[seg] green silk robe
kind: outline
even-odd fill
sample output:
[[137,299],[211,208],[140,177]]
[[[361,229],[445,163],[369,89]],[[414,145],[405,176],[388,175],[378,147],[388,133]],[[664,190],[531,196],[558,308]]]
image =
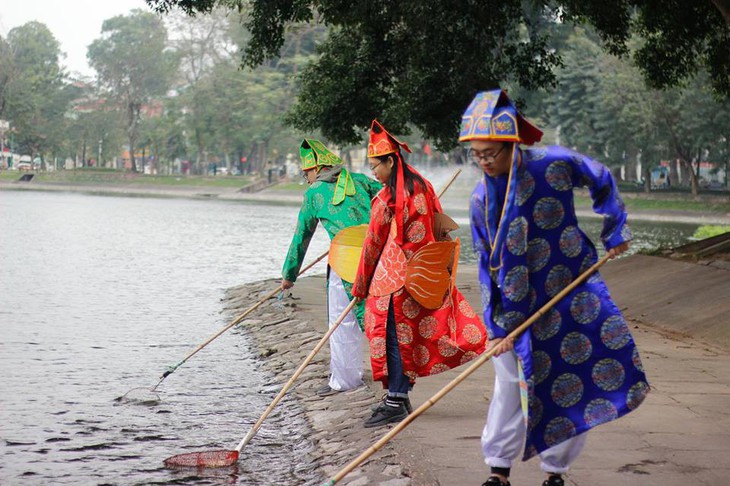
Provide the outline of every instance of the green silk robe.
[[[337,182],[329,182],[317,181],[310,186],[305,193],[301,208],[299,212],[297,225],[283,266],[282,275],[285,280],[295,282],[301,267],[310,242],[320,221],[331,239],[341,230],[347,227],[369,223],[370,215],[371,199],[376,196],[383,187],[380,183],[362,174],[356,173],[350,173],[357,191],[353,196],[347,196],[338,206],[332,203]],[[364,301],[355,307],[355,313],[359,323],[362,327],[364,312]],[[351,291],[352,283],[342,281],[349,298],[352,299]]]

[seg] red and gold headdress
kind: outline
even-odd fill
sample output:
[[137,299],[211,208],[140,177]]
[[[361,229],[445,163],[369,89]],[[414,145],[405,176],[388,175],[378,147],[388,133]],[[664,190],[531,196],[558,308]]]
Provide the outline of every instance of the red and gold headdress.
[[391,196],[395,201],[395,214],[397,229],[396,243],[401,245],[403,241],[403,219],[405,203],[405,189],[403,167],[404,161],[400,152],[401,148],[411,154],[411,150],[406,143],[400,141],[392,135],[375,119],[374,119],[371,125],[368,147],[368,157],[377,157],[392,154],[396,161],[397,169],[396,194]]
[[406,152],[411,153],[411,150],[406,143],[400,141],[392,135],[375,119],[371,125],[368,147],[368,157],[378,157],[389,154],[398,152],[401,146]]

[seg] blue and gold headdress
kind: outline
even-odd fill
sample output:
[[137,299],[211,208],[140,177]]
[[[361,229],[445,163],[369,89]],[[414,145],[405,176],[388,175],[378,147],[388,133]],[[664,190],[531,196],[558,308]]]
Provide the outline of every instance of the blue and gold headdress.
[[541,140],[543,132],[532,124],[519,113],[515,105],[503,90],[479,91],[469,106],[462,117],[459,141],[464,142],[474,140],[479,140],[505,142],[514,142],[531,145]]

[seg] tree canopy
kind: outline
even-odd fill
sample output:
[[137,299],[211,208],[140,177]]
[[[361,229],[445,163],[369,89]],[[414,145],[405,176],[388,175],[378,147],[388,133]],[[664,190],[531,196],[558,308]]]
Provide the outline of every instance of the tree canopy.
[[32,157],[56,148],[63,142],[63,119],[66,105],[70,99],[71,91],[63,83],[63,74],[58,62],[61,55],[59,43],[50,31],[44,24],[33,21],[10,30],[6,40],[0,39],[0,118],[12,120],[15,146]]
[[125,107],[127,114],[126,130],[129,141],[132,170],[136,171],[134,152],[137,140],[142,106],[156,97],[162,96],[169,87],[169,80],[174,74],[177,67],[177,57],[167,50],[167,32],[160,19],[153,14],[136,9],[127,16],[118,16],[104,21],[102,28],[103,37],[96,40],[89,46],[88,57],[90,64],[99,74],[99,79],[102,85],[108,88],[108,93]]
[[303,129],[319,128],[325,136],[338,143],[356,143],[372,118],[377,117],[397,132],[407,132],[409,122],[442,148],[453,146],[462,110],[477,91],[500,86],[534,90],[552,88],[556,82],[555,70],[564,62],[559,46],[561,24],[586,23],[594,27],[606,52],[622,55],[629,53],[628,44],[634,35],[639,35],[643,43],[632,52],[636,63],[650,87],[665,88],[680,85],[701,69],[708,71],[710,83],[718,96],[730,96],[730,29],[728,25],[728,0],[687,2],[682,0],[532,0],[472,0],[460,3],[429,0],[384,1],[304,0],[146,0],[159,12],[178,7],[190,14],[208,12],[216,4],[250,12],[245,22],[251,37],[244,51],[243,64],[254,67],[280,54],[288,27],[301,23],[323,23],[329,27],[329,34],[319,47],[321,56],[302,73],[299,100],[287,117],[290,124]]

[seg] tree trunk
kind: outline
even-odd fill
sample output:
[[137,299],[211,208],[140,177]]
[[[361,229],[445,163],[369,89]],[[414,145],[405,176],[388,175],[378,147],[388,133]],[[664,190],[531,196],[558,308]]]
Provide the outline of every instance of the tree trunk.
[[259,174],[260,176],[260,171],[262,166],[260,149],[259,142],[253,142],[251,150],[251,154],[249,157],[250,171],[255,174]]
[[138,123],[139,113],[141,109],[141,104],[130,101],[128,104],[128,109],[127,132],[128,136],[131,171],[135,173],[137,172],[135,157],[135,151],[138,134]]
[[256,145],[254,142],[248,152],[247,159],[246,165],[245,163],[246,174],[250,174],[255,171],[255,166],[254,166],[256,154]]
[[199,174],[203,173],[202,169],[202,165],[204,156],[205,148],[202,140],[202,136],[199,129],[195,128],[196,136],[196,146],[197,150],[196,159],[196,169],[195,173]]
[[670,187],[677,187],[679,184],[679,180],[678,161],[675,159],[671,159],[669,162],[669,181]]
[[353,171],[353,163],[351,153],[351,149],[349,148],[343,152],[343,159],[345,162],[347,170],[351,172]]
[[130,170],[136,174],[137,170],[134,151],[135,152],[136,137],[130,135],[128,138],[129,147],[130,165]]
[[618,181],[622,181],[622,183],[624,179],[622,176],[622,168],[623,167],[620,166],[616,167],[612,167],[611,171],[615,180]]
[[638,154],[635,150],[631,150],[627,155],[626,161],[625,176],[626,181],[631,182],[635,182],[637,179],[637,160]]
[[691,192],[694,197],[698,196],[699,190],[699,186],[697,178],[692,165],[692,162],[683,157],[679,159],[681,164],[683,168],[683,173],[687,173],[689,177],[689,184],[691,188]]
[[642,162],[642,172],[644,183],[644,193],[651,193],[651,169],[650,164]]

